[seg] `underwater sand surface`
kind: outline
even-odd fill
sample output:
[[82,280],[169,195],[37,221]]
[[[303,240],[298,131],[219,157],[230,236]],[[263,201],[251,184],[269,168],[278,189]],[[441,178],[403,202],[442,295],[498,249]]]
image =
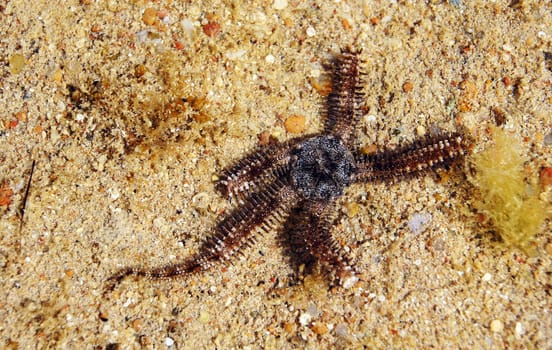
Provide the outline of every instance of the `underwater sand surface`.
[[[359,147],[370,149],[392,148],[437,130],[453,130],[461,124],[474,136],[476,153],[490,143],[489,125],[500,125],[521,141],[527,156],[527,177],[537,177],[540,169],[552,166],[552,4],[542,1],[358,1],[306,2],[286,0],[252,2],[178,1],[9,1],[0,5],[0,347],[15,349],[40,348],[318,349],[325,348],[552,349],[552,226],[548,219],[534,241],[535,256],[502,245],[491,227],[472,206],[476,194],[460,170],[395,183],[351,186],[341,200],[334,233],[354,257],[362,279],[350,289],[331,287],[324,268],[307,275],[293,258],[280,230],[266,235],[239,260],[184,279],[154,281],[128,278],[110,294],[103,294],[106,279],[119,268],[137,264],[149,268],[177,261],[193,253],[230,204],[214,192],[213,181],[221,169],[271,137],[283,140],[320,130],[327,71],[324,64],[343,47],[361,48],[365,78],[365,114],[357,133]],[[285,127],[289,117],[307,121],[304,130]],[[550,190],[543,189],[542,200],[550,200]]]

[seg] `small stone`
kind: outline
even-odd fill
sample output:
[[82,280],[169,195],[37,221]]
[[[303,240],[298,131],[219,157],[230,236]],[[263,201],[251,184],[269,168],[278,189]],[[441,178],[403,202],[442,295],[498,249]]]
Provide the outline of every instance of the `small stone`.
[[11,203],[13,194],[13,190],[10,187],[7,182],[0,184],[0,206],[9,206]]
[[[543,143],[544,145],[548,146],[552,145],[552,132],[544,136]],[[551,104],[552,102],[552,96],[551,98]]]
[[318,335],[323,335],[327,333],[328,332],[328,328],[324,323],[316,322],[312,325],[312,327],[311,328],[314,333]]
[[311,76],[310,82],[311,86],[316,90],[323,96],[327,96],[331,93],[332,89],[332,86],[331,81],[327,76],[321,75],[319,70],[313,70],[315,71],[311,71],[312,78]]
[[349,218],[355,217],[358,213],[359,211],[359,207],[357,203],[355,202],[349,202],[345,204],[347,211],[346,213]]
[[425,127],[421,125],[420,125],[416,128],[416,132],[419,137],[425,136],[426,132],[427,132]]
[[287,132],[291,133],[296,134],[302,133],[306,128],[306,119],[304,116],[298,115],[292,115],[285,120],[284,125],[285,128]]
[[293,332],[294,328],[294,324],[291,322],[284,322],[283,326],[285,331],[289,333]]
[[147,8],[146,10],[145,8],[142,18],[143,22],[147,25],[154,25],[157,21],[158,17],[157,16],[157,10],[154,8]]
[[540,181],[542,186],[544,187],[551,186],[552,184],[552,167],[542,168],[540,175]]
[[304,326],[309,324],[312,319],[312,315],[309,315],[311,314],[305,312],[300,315],[299,320],[300,324]]
[[312,37],[316,35],[316,31],[313,27],[309,26],[306,31],[307,36]]
[[265,57],[265,61],[270,64],[274,63],[275,61],[275,57],[272,55],[270,54]]
[[63,71],[59,68],[52,73],[50,77],[55,83],[60,84],[62,80],[63,75]]
[[490,328],[493,333],[498,333],[502,332],[504,328],[504,324],[503,323],[501,320],[496,319],[492,321],[490,325]]
[[140,331],[142,327],[143,323],[143,320],[140,318],[136,318],[138,319],[133,320],[131,324],[132,328],[136,331]]
[[336,335],[343,338],[349,338],[349,334],[348,329],[346,324],[342,323],[340,324],[338,324],[335,328]]
[[172,347],[174,344],[174,340],[172,338],[168,337],[166,337],[165,340],[165,345],[168,347]]
[[278,10],[282,10],[288,6],[288,1],[286,0],[274,0],[272,7],[273,9]]
[[402,88],[404,92],[409,92],[413,90],[413,86],[412,82],[408,81],[403,84]]
[[517,322],[515,326],[515,334],[516,338],[520,338],[524,333],[524,330],[521,322]]
[[412,233],[416,235],[420,234],[427,226],[432,221],[432,217],[431,214],[427,213],[414,213],[408,223],[408,226]]
[[349,289],[353,287],[359,280],[358,276],[352,275],[344,279],[342,285],[344,289]]
[[219,23],[215,22],[210,22],[204,25],[203,26],[203,30],[206,35],[210,37],[217,37],[220,35],[221,31],[221,26]]
[[23,55],[21,54],[13,54],[9,59],[10,74],[16,75],[20,73],[23,69],[25,66],[25,59]]
[[490,282],[492,278],[492,275],[489,273],[485,273],[482,278],[483,281],[486,282]]

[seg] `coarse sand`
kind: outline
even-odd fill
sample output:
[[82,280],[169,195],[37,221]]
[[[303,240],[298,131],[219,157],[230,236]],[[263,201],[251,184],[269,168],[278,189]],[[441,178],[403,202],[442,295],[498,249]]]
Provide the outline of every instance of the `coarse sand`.
[[[358,146],[369,150],[391,148],[439,130],[454,130],[461,125],[474,136],[476,153],[490,143],[489,125],[500,125],[523,144],[528,179],[538,179],[540,169],[552,167],[552,4],[547,1],[307,1],[290,0],[240,1],[118,1],[110,0],[44,1],[3,0],[0,9],[0,349],[133,349],[137,348],[220,349],[414,349],[552,349],[552,226],[549,218],[535,239],[533,256],[501,244],[492,226],[472,205],[477,194],[459,169],[391,184],[352,185],[340,201],[334,233],[354,258],[362,279],[351,288],[331,287],[323,269],[309,274],[290,255],[283,230],[268,233],[234,262],[184,279],[165,280],[125,279],[113,292],[104,294],[105,280],[118,269],[132,264],[151,267],[178,261],[195,251],[225,210],[232,206],[215,192],[213,183],[221,169],[272,137],[281,140],[321,130],[321,110],[327,90],[326,63],[344,46],[360,50],[365,78],[365,115],[357,132]],[[550,187],[542,186],[542,200],[550,201]]]

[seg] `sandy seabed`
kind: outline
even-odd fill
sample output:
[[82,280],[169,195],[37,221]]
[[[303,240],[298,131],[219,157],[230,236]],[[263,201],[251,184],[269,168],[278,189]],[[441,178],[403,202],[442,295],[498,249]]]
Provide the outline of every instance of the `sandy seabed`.
[[[106,279],[119,268],[130,265],[155,266],[177,261],[192,253],[230,205],[215,192],[212,181],[220,170],[270,136],[282,141],[297,136],[285,128],[285,119],[296,115],[306,119],[304,134],[320,130],[326,68],[324,64],[343,47],[361,48],[365,78],[365,115],[357,133],[359,147],[391,148],[434,130],[453,130],[460,124],[475,137],[475,153],[490,143],[489,126],[498,123],[523,143],[529,175],[552,165],[552,4],[544,1],[357,1],[306,2],[286,0],[252,2],[230,1],[32,1],[0,1],[0,347],[11,349],[75,348],[316,349],[323,348],[552,349],[552,227],[549,219],[535,240],[535,257],[502,245],[471,204],[475,194],[461,171],[390,184],[350,186],[340,203],[334,235],[351,250],[362,278],[352,289],[332,288],[323,274],[303,274],[282,243],[282,231],[267,234],[230,266],[222,266],[185,279],[156,281],[128,278],[110,294],[103,294]],[[408,223],[421,216],[426,223],[414,231]]]

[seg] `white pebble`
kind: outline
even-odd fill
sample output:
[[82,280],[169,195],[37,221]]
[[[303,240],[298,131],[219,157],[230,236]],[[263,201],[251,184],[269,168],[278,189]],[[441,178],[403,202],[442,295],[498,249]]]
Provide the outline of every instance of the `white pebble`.
[[275,61],[275,57],[272,55],[270,54],[265,57],[265,61],[270,64],[274,63]]
[[488,282],[491,281],[492,277],[493,276],[489,273],[485,273],[482,278],[482,279],[484,282]]
[[515,335],[518,339],[520,337],[524,334],[524,330],[522,325],[521,322],[517,322],[515,326]]
[[225,56],[229,59],[231,60],[235,60],[240,58],[245,55],[247,51],[242,49],[243,50],[239,50],[232,52],[227,52]]
[[299,321],[301,325],[305,326],[309,324],[312,318],[312,316],[308,313],[302,313],[299,318]]
[[502,47],[504,51],[508,52],[512,52],[514,49],[514,47],[513,46],[508,44],[504,44],[503,47]]
[[189,19],[186,18],[182,20],[182,26],[186,35],[191,36],[192,36],[194,30],[194,26],[193,22]]
[[352,275],[343,280],[343,288],[345,289],[349,289],[352,287],[357,283],[359,279],[357,276],[353,275]]
[[306,31],[307,36],[312,37],[316,35],[316,31],[313,27],[309,26]]
[[273,9],[277,10],[281,10],[287,7],[288,5],[288,1],[286,0],[274,0],[272,7]]
[[174,344],[174,340],[172,338],[168,337],[166,338],[165,339],[165,345],[168,347],[172,347]]
[[495,333],[499,333],[503,331],[504,327],[504,325],[502,321],[498,319],[496,319],[491,322],[490,327],[491,331]]

